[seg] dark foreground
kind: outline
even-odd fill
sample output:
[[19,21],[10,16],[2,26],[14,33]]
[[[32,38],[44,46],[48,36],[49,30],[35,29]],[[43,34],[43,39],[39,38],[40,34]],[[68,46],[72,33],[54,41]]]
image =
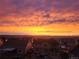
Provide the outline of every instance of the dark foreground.
[[79,37],[77,36],[51,36],[53,37],[49,36],[30,36],[16,35],[0,35],[0,59],[79,59]]

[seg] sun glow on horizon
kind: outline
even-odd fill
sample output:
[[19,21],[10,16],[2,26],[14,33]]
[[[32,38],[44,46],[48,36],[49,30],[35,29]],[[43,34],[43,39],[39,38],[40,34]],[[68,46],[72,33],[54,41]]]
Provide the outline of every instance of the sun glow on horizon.
[[[14,27],[10,26],[6,27],[7,26],[1,27],[0,28],[0,32],[4,32],[7,33],[5,32],[10,33],[12,34],[13,33],[21,33],[19,35],[23,34],[24,35],[44,35],[55,36],[68,35],[79,35],[79,26],[78,28],[79,25],[75,25],[77,26],[70,24],[72,25],[60,24],[51,24],[53,25],[45,26],[37,26],[33,27],[35,26],[27,27],[22,27],[12,26]],[[16,35],[18,34],[14,34]]]

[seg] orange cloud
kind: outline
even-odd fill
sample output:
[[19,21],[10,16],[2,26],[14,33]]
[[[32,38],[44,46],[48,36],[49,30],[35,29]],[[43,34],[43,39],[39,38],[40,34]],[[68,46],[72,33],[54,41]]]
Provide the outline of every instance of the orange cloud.
[[45,13],[45,11],[35,11],[31,14],[30,14],[23,16],[17,16],[19,15],[13,16],[9,16],[1,17],[0,20],[1,18],[0,23],[1,27],[2,25],[5,26],[46,26],[51,24],[62,23],[74,23],[78,24],[79,23],[78,18],[79,20],[79,14],[74,12],[60,12],[60,13],[52,11],[48,13]]

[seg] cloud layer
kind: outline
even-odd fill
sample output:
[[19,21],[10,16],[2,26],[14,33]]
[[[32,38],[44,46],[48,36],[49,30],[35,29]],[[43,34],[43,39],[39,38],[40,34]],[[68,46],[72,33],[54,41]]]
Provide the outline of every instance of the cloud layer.
[[[75,23],[76,21],[78,25],[79,20],[78,22],[79,18],[79,0],[62,0],[64,1],[60,0],[0,0],[0,26],[39,26],[51,24],[54,23],[51,21],[55,20],[76,20]],[[63,23],[61,21],[59,22]]]

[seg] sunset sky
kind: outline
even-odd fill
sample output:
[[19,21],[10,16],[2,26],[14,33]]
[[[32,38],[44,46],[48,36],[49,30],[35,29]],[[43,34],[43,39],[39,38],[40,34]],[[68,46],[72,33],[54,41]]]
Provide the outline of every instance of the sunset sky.
[[12,34],[17,35],[52,35],[50,36],[57,35],[79,35],[79,0],[0,0],[0,35],[6,35],[4,34],[11,35],[11,34],[14,35]]

